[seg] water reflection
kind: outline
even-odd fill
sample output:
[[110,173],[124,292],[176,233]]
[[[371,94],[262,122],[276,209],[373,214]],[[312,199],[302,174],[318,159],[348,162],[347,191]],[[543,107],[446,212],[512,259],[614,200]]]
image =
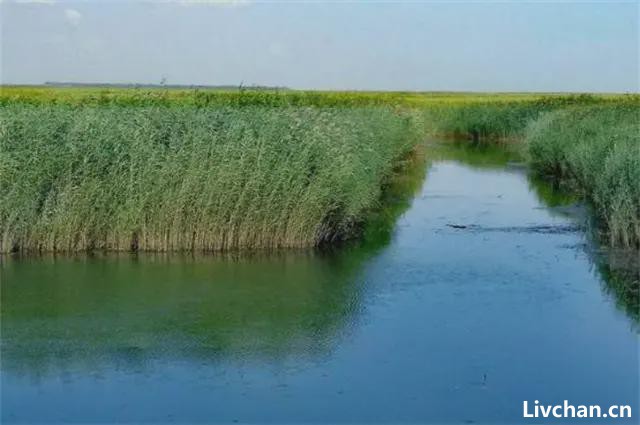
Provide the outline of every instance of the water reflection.
[[[430,145],[429,157],[440,160],[454,160],[477,169],[498,170],[509,168],[513,171],[527,174],[528,187],[537,197],[551,215],[568,219],[581,229],[584,236],[584,243],[567,248],[576,249],[586,253],[595,271],[600,278],[604,292],[612,296],[620,310],[625,312],[635,325],[640,324],[640,253],[631,249],[608,249],[605,237],[600,234],[600,228],[589,207],[582,202],[579,196],[562,189],[535,175],[527,172],[523,162],[522,153],[517,146],[495,146],[483,144],[473,144],[466,142],[445,142],[433,141]],[[562,231],[565,227],[560,227],[557,231]]]
[[419,155],[409,162],[385,192],[384,208],[372,213],[363,239],[334,249],[227,256],[123,255],[5,259],[0,269],[2,281],[2,422],[59,423],[70,422],[295,423],[522,423],[522,401],[546,397],[548,402],[567,399],[580,403],[637,405],[639,390],[637,336],[598,286],[601,281],[590,269],[582,223],[571,215],[572,202],[559,201],[543,206],[518,157],[502,150],[483,150],[447,145],[427,148],[426,157],[437,159],[428,169]]
[[225,356],[246,359],[276,358],[288,355],[305,356],[322,354],[358,308],[358,285],[351,280],[358,264],[353,258],[324,257],[310,253],[284,253],[280,255],[246,257],[233,259],[140,255],[133,260],[127,256],[79,259],[59,258],[33,264],[29,261],[9,262],[3,266],[3,309],[2,314],[3,368],[41,375],[58,370],[70,371],[99,369],[102,363],[142,369],[148,359],[175,358],[209,361]]
[[[26,258],[2,257],[0,267],[0,281],[2,285],[2,370],[37,376],[60,372],[96,371],[106,364],[125,369],[144,370],[152,359],[189,359],[213,363],[222,357],[249,361],[271,361],[289,356],[308,358],[327,356],[358,320],[364,282],[359,274],[363,265],[390,243],[397,218],[410,206],[412,197],[420,190],[425,178],[425,156],[432,160],[454,160],[478,169],[499,170],[509,167],[523,173],[519,153],[502,148],[446,143],[428,145],[427,150],[408,158],[386,189],[381,209],[371,212],[361,240],[337,248],[317,251],[288,251],[266,254],[210,256],[140,254]],[[603,250],[594,233],[587,231],[584,244],[570,248],[585,251],[603,283],[603,290],[614,297],[618,306],[636,323],[640,320],[638,264],[636,252]],[[528,177],[529,187],[552,213],[571,219],[580,226],[590,229],[584,207],[578,206],[576,198],[534,177]],[[468,231],[482,231],[470,225]]]
[[313,358],[327,355],[357,319],[363,281],[357,276],[363,264],[389,243],[396,220],[410,206],[410,201],[424,181],[425,161],[422,152],[417,152],[402,163],[384,191],[383,207],[371,212],[361,241],[348,243],[336,249],[286,251],[266,253],[217,255],[213,256],[134,254],[82,256],[4,257],[0,266],[0,281],[2,285],[2,370],[41,377],[51,373],[95,372],[106,366],[143,372],[155,360],[175,359],[214,362],[223,359],[251,362],[271,362],[288,357]]
[[612,250],[597,250],[593,245],[586,248],[592,253],[591,257],[595,268],[601,277],[603,284],[603,289],[615,299],[616,305],[628,315],[634,322],[636,326],[640,324],[640,265],[639,254],[636,252]]

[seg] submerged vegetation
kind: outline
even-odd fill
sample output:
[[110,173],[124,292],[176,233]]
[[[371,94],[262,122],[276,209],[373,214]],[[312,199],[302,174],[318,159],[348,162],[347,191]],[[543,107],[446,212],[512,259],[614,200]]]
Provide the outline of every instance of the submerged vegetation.
[[639,97],[635,95],[576,95],[326,92],[240,90],[236,91],[5,87],[0,91],[0,252],[20,251],[137,250],[209,250],[313,246],[353,236],[381,202],[382,187],[401,159],[408,156],[426,133],[512,143],[528,157],[535,172],[590,198],[612,245],[637,246],[640,242],[640,182]]

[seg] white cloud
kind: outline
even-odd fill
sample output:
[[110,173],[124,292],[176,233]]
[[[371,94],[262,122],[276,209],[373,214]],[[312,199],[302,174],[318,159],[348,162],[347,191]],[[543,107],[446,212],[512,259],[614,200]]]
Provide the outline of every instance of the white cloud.
[[74,26],[78,26],[80,23],[82,19],[82,14],[78,11],[75,9],[65,9],[64,13],[66,19],[70,24]]

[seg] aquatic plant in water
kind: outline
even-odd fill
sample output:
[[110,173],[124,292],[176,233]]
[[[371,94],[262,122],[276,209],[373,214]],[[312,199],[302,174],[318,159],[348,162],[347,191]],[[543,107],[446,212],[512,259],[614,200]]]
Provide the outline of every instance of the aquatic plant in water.
[[92,249],[125,250],[215,250],[245,248],[305,247],[352,236],[355,225],[378,203],[382,184],[397,163],[418,142],[418,119],[413,114],[387,107],[333,108],[284,107],[278,108],[256,106],[205,108],[183,106],[172,108],[152,106],[140,107],[113,106],[79,107],[60,105],[15,105],[2,107],[0,142],[0,251],[72,251]]

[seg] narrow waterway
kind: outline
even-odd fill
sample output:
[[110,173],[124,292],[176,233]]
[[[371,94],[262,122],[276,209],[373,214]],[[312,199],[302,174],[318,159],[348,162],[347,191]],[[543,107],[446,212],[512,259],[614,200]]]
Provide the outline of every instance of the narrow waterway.
[[326,252],[290,252],[250,256],[110,255],[1,259],[2,310],[1,407],[2,422],[130,422],[379,423],[531,423],[523,417],[523,401],[559,404],[631,405],[634,418],[612,420],[616,423],[636,423],[640,412],[637,299],[624,290],[602,255],[594,254],[581,209],[532,178],[503,151],[444,147],[428,151],[429,164],[413,166],[392,202],[365,232],[365,242]]

